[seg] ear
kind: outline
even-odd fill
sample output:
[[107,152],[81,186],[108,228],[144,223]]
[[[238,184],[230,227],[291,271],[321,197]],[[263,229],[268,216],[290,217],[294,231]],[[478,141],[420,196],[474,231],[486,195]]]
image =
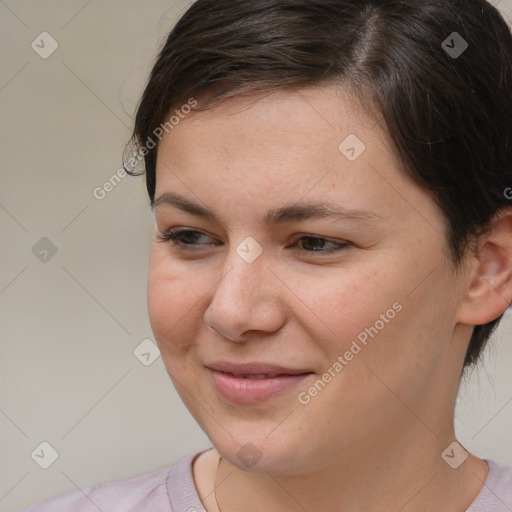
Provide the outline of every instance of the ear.
[[471,259],[472,265],[466,297],[459,313],[458,322],[471,325],[480,325],[490,322],[500,316],[512,302],[512,208],[507,208],[499,211],[489,223],[489,229],[478,238],[474,254]]

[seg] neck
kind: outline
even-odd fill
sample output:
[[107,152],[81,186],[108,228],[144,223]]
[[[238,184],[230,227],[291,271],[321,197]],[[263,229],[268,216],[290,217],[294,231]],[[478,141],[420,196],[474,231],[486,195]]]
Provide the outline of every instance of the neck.
[[442,436],[437,436],[424,427],[419,428],[417,420],[414,427],[410,422],[401,432],[393,431],[393,437],[381,437],[364,450],[360,448],[351,452],[333,456],[331,463],[322,470],[293,476],[273,474],[271,470],[260,473],[243,471],[223,458],[219,466],[215,484],[217,501],[221,512],[240,510],[251,512],[263,510],[267,512],[318,512],[328,510],[359,512],[384,512],[388,511],[415,512],[437,512],[445,510],[467,510],[484,484],[488,469],[486,463],[470,454],[464,463],[454,470],[440,456],[446,447],[456,439],[452,428]]

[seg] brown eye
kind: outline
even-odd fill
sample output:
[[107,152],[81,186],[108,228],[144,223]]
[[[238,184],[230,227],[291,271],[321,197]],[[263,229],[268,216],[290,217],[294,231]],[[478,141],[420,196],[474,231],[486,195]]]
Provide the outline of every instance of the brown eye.
[[299,250],[308,252],[327,253],[331,253],[345,248],[351,245],[345,242],[336,242],[329,240],[325,238],[310,236],[303,236],[295,242],[303,246]]
[[174,229],[164,233],[159,233],[158,236],[161,242],[169,243],[176,247],[186,250],[196,250],[198,249],[192,246],[211,245],[211,243],[199,243],[198,241],[201,237],[212,238],[201,231],[186,229]]

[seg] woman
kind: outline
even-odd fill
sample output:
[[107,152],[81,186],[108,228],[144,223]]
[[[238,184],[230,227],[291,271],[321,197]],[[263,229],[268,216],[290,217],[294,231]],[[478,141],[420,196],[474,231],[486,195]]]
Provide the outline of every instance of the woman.
[[183,512],[273,511],[512,511],[512,468],[472,455],[455,439],[454,406],[463,372],[474,364],[512,299],[512,213],[509,190],[512,179],[512,36],[497,10],[483,0],[357,0],[197,0],[176,25],[157,59],[137,112],[133,146],[126,159],[126,170],[135,175],[142,166],[156,223],[148,281],[148,306],[151,324],[167,371],[186,406],[212,442],[213,449],[185,457],[172,466],[126,480],[98,484],[35,504],[27,511],[151,510]]

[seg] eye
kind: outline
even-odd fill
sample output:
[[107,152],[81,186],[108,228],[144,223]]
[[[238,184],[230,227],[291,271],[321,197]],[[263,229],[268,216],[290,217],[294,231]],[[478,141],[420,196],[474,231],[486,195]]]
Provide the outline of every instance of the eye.
[[[213,242],[200,243],[197,241],[203,238],[214,240],[203,231],[179,228],[175,228],[165,233],[159,233],[157,235],[161,242],[169,243],[180,250],[187,251],[196,251],[200,250],[197,246],[219,245]],[[309,235],[303,235],[295,241],[293,245],[301,245],[302,247],[291,248],[304,253],[317,253],[328,254],[346,249],[351,243],[331,240],[326,238]]]
[[[300,242],[303,248],[298,250],[305,252],[313,252],[327,254],[341,250],[349,246],[350,244],[346,242],[334,241],[325,238],[308,235],[302,235],[296,242]],[[329,245],[332,247],[326,249],[324,248]]]
[[210,237],[201,231],[186,229],[178,229],[174,228],[166,233],[158,233],[157,237],[159,238],[161,242],[173,244],[172,245],[184,250],[198,250],[193,248],[194,245],[210,245],[208,244],[198,244],[197,241],[198,237]]

